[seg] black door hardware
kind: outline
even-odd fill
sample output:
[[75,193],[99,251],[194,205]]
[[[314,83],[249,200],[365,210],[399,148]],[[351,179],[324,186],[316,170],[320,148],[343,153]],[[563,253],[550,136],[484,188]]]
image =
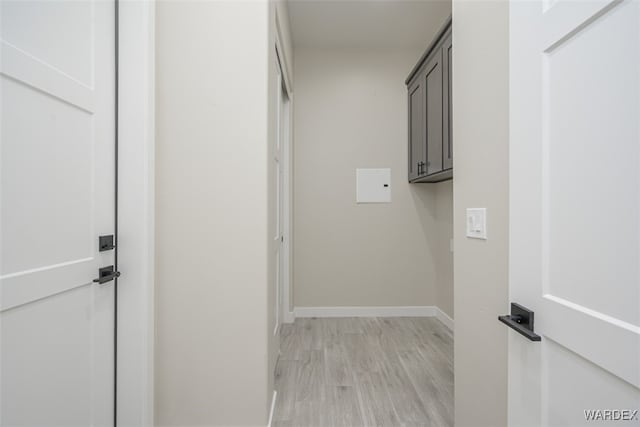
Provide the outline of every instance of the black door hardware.
[[99,252],[101,252],[115,249],[114,240],[114,236],[112,235],[102,235],[104,236],[99,236]]
[[120,272],[114,270],[114,265],[105,267],[99,269],[99,277],[92,281],[96,283],[103,284],[109,282],[120,276]]
[[498,320],[532,341],[541,341],[541,337],[534,333],[534,312],[516,303],[511,303],[511,314],[499,316]]

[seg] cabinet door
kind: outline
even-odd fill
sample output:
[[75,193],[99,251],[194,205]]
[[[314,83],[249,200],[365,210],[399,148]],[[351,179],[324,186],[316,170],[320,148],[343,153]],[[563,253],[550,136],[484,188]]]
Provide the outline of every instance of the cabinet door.
[[408,126],[409,138],[409,160],[408,164],[409,178],[409,182],[426,173],[425,166],[424,125],[423,113],[424,109],[424,86],[422,78],[417,78],[416,81],[409,86],[408,105],[408,118],[409,122]]
[[450,32],[445,38],[442,49],[443,79],[443,169],[449,169],[453,168],[452,149],[453,140],[452,135],[452,50],[452,37]]
[[443,101],[442,56],[442,49],[436,48],[431,58],[427,61],[424,84],[425,86],[425,106],[426,132],[427,160],[427,175],[433,174],[443,170]]

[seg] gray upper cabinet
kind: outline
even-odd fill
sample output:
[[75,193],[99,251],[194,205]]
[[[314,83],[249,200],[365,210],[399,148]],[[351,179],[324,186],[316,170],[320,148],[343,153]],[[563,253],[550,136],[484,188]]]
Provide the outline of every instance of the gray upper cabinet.
[[409,110],[409,158],[408,167],[410,180],[414,180],[423,175],[423,171],[425,164],[424,127],[422,119],[424,108],[424,103],[423,84],[421,80],[416,80],[409,88],[408,106]]
[[436,51],[427,61],[424,74],[425,88],[425,100],[426,110],[423,119],[426,126],[426,145],[427,155],[426,160],[427,168],[427,176],[443,171],[443,131],[442,127],[443,115],[443,95],[442,62],[440,49]]
[[450,31],[444,40],[442,47],[443,81],[443,165],[443,169],[452,169],[453,165],[452,150],[453,152],[452,137],[452,50],[452,36]]
[[406,81],[408,92],[408,117],[409,147],[408,178],[410,182],[438,182],[452,178],[452,169],[453,163],[452,152],[451,111],[451,60],[452,56],[451,19],[450,17],[412,71]]

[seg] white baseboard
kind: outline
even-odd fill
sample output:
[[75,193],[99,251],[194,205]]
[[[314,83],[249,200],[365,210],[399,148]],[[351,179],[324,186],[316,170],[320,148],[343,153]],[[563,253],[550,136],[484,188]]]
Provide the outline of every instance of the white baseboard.
[[295,319],[296,316],[295,316],[294,312],[290,312],[286,311],[283,315],[283,323],[293,323]]
[[294,307],[294,315],[296,318],[323,317],[436,317],[437,306],[391,306],[367,307],[357,306],[348,307],[342,306],[340,307]]
[[451,331],[453,332],[454,330],[454,320],[443,311],[440,308],[436,307],[436,313],[435,317],[442,323]]
[[335,317],[435,317],[449,329],[453,331],[455,321],[437,306],[381,306],[377,307],[347,306],[341,306],[339,307],[295,307],[293,312],[289,313],[290,321],[285,314],[284,322],[289,323],[293,322],[295,318],[307,318],[316,317],[320,318]]
[[271,407],[269,416],[268,423],[267,427],[271,427],[274,413],[276,403],[277,395],[277,391],[273,391]]

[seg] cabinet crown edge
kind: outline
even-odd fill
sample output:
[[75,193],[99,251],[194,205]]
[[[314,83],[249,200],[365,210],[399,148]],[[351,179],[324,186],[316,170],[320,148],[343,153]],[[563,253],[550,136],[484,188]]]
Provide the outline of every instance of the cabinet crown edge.
[[405,81],[405,85],[409,85],[409,84],[413,78],[418,72],[430,54],[437,45],[446,34],[449,30],[452,24],[452,15],[449,15],[445,22],[440,28],[436,34],[432,41],[427,48],[414,67],[413,67]]

